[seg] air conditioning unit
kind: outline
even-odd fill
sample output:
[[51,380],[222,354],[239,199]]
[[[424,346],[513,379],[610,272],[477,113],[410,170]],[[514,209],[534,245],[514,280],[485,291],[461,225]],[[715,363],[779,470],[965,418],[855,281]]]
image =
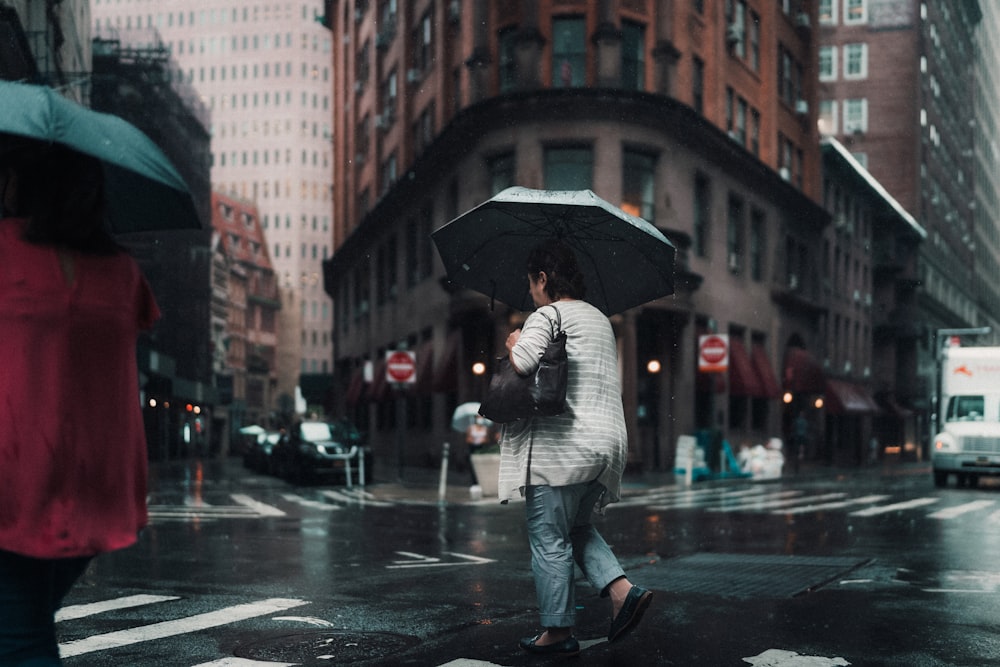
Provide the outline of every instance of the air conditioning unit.
[[844,130],[845,134],[849,134],[860,135],[864,133],[864,130],[861,124],[845,123]]
[[735,253],[729,253],[727,265],[729,270],[733,273],[737,273],[739,270],[739,256]]
[[795,23],[797,27],[805,29],[809,29],[811,25],[810,17],[808,13],[804,11],[801,11],[796,14]]
[[842,213],[838,213],[834,218],[834,224],[836,229],[844,229],[847,225],[847,219],[846,215]]
[[809,105],[807,101],[803,99],[798,99],[795,104],[795,112],[800,115],[804,116],[809,113]]
[[872,296],[870,293],[866,293],[864,297],[864,305],[868,307],[872,306]]
[[861,295],[859,290],[854,290],[853,295],[853,300],[857,303],[861,301]]
[[743,40],[743,30],[738,24],[728,24],[725,35],[726,43],[731,47]]
[[790,171],[788,167],[781,167],[779,170],[779,174],[782,179],[786,181],[791,181],[791,175]]
[[799,280],[797,274],[790,274],[788,277],[788,286],[790,290],[797,290],[799,286]]
[[360,80],[356,80],[353,85],[353,89],[355,93],[361,93],[364,89],[364,81]]
[[458,23],[461,18],[461,5],[460,0],[450,0],[448,7],[448,20],[452,23]]
[[408,69],[406,72],[406,78],[407,82],[411,84],[419,82],[422,78],[422,74],[421,70],[417,69]]

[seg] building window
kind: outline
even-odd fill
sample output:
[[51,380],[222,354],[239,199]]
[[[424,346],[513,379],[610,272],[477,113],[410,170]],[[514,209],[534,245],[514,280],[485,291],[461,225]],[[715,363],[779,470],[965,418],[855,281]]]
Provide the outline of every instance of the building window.
[[759,156],[760,142],[760,133],[761,117],[760,113],[757,109],[751,108],[750,123],[750,149],[754,155]]
[[694,181],[693,219],[693,235],[692,244],[695,255],[699,257],[707,257],[711,213],[710,184],[708,178],[701,174],[696,174]]
[[819,0],[818,7],[818,15],[820,24],[828,25],[832,25],[836,24],[837,10],[837,0]]
[[820,134],[827,135],[835,135],[838,131],[838,105],[836,101],[830,100],[822,100],[819,102],[818,127]]
[[431,67],[433,56],[433,34],[431,16],[429,12],[425,12],[418,25],[414,30],[413,37],[413,67],[421,73],[425,72]]
[[867,12],[867,0],[844,0],[844,24],[857,24],[867,22],[868,17]]
[[726,40],[732,55],[741,58],[746,58],[746,29],[747,11],[746,0],[726,0],[725,11],[727,21],[726,32]]
[[844,75],[845,79],[863,79],[867,77],[867,44],[864,43],[844,44]]
[[553,88],[580,87],[585,85],[586,42],[586,25],[583,17],[561,17],[553,20],[553,43],[552,84]]
[[640,90],[644,89],[645,69],[645,25],[623,20],[622,27],[622,85],[623,89]]
[[516,89],[517,81],[517,72],[515,55],[517,27],[508,27],[501,30],[499,34],[499,76],[501,93],[508,92]]
[[515,157],[513,152],[508,152],[492,157],[487,160],[487,169],[489,174],[490,184],[490,192],[491,196],[496,194],[509,187],[515,186]]
[[753,71],[759,71],[760,59],[760,17],[755,11],[749,11],[749,22],[747,28],[748,33],[749,49],[748,57],[750,66]]
[[694,57],[693,62],[692,89],[692,100],[694,110],[700,114],[704,114],[704,63],[700,58]]
[[395,114],[398,88],[397,87],[397,73],[394,68],[382,83],[382,113],[379,119],[380,126],[384,129],[392,125],[395,119]]
[[848,99],[843,102],[844,122],[844,133],[847,134],[867,132],[868,115],[867,98],[860,98],[858,99]]
[[821,46],[819,49],[819,81],[832,81],[836,79],[837,71],[837,47],[833,46]]
[[762,281],[764,277],[766,250],[766,220],[764,212],[758,209],[752,209],[751,214],[749,248],[749,266],[751,279],[757,282]]
[[742,271],[744,260],[744,243],[743,239],[744,231],[744,205],[742,200],[738,197],[731,195],[729,199],[727,221],[727,267],[732,274],[737,275]]
[[592,151],[589,147],[562,147],[558,148],[546,148],[544,154],[544,181],[546,189],[559,190],[575,190],[588,189],[592,187],[593,158]]
[[647,153],[631,150],[625,150],[623,160],[623,176],[622,209],[628,213],[643,218],[650,223],[654,223],[655,207],[654,187],[655,181],[655,168],[656,156]]
[[783,45],[779,43],[778,64],[778,80],[780,88],[779,93],[782,100],[789,105],[794,107],[796,103],[801,97],[803,74],[802,64],[796,60],[790,51]]

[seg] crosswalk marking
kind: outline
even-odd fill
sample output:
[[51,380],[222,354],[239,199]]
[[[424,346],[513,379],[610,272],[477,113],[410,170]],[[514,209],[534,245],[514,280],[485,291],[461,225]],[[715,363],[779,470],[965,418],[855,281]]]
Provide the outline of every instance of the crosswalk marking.
[[771,513],[778,514],[798,514],[833,509],[840,509],[855,505],[877,503],[890,497],[887,495],[870,495],[857,498],[849,498],[842,501],[806,505],[799,507],[795,507],[775,510]]
[[785,507],[807,501],[825,501],[843,498],[847,494],[841,493],[831,493],[819,495],[802,497],[799,492],[792,496],[782,497],[777,493],[775,498],[767,500],[763,499],[757,499],[749,500],[739,505],[716,508],[709,508],[708,511],[725,513],[732,512],[741,512],[749,510],[754,511],[763,511],[774,508]]
[[323,495],[335,501],[365,506],[380,507],[394,507],[397,503],[374,500],[372,495],[366,492],[351,493],[346,491],[328,490],[323,490]]
[[83,639],[70,641],[60,644],[60,656],[65,658],[183,634],[228,624],[281,611],[308,604],[306,601],[298,599],[273,598],[256,602],[237,605],[214,611],[144,626],[87,637]]
[[55,621],[60,622],[77,619],[105,612],[142,606],[156,603],[181,599],[177,596],[168,596],[140,594],[92,603],[65,606],[55,614]]
[[280,496],[285,500],[306,507],[328,511],[339,510],[344,509],[340,506],[313,500],[310,500],[296,494],[289,494],[291,493]]
[[941,499],[934,497],[924,497],[883,506],[875,506],[855,511],[850,513],[851,516],[869,517],[892,512],[916,508],[938,502]]
[[976,511],[990,507],[996,503],[992,500],[978,500],[956,506],[943,509],[928,515],[930,518],[943,519],[951,519],[966,513]]

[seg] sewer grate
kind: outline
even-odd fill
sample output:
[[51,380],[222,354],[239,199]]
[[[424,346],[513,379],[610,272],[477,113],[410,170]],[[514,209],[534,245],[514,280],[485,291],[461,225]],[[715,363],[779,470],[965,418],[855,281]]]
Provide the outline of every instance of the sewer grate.
[[700,553],[662,561],[653,566],[643,568],[641,576],[635,578],[645,586],[667,591],[693,592],[732,598],[789,597],[808,593],[868,562],[864,559],[840,557],[822,557],[710,553]]
[[233,651],[236,657],[260,661],[293,663],[307,667],[338,665],[380,659],[405,650],[419,643],[419,638],[394,633],[339,631],[322,631],[304,632],[274,636],[243,645]]

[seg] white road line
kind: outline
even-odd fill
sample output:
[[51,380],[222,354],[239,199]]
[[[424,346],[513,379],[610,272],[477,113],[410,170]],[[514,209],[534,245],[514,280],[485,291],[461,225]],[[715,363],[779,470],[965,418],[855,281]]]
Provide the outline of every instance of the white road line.
[[257,501],[244,494],[231,494],[231,498],[237,503],[254,510],[260,515],[271,517],[285,516],[286,513],[275,507]]
[[707,508],[707,511],[714,512],[729,512],[763,510],[775,506],[775,503],[787,501],[787,499],[800,497],[803,492],[799,490],[787,490],[789,491],[776,492],[744,499],[739,502],[733,503],[728,502],[728,499],[722,502],[720,506]]
[[960,505],[943,509],[928,515],[930,518],[943,519],[951,519],[966,513],[981,510],[992,506],[997,502],[992,500],[977,500]]
[[[740,491],[733,491],[722,494],[709,497],[701,496],[689,498],[679,498],[667,503],[662,503],[648,504],[647,507],[654,510],[663,510],[681,508],[692,508],[718,504],[734,499],[760,496],[763,497],[764,489],[760,487],[753,488]],[[610,508],[616,505],[609,505]]]
[[771,513],[778,514],[798,514],[825,510],[830,509],[841,509],[852,505],[863,504],[869,504],[881,501],[891,497],[887,495],[870,495],[857,498],[851,498],[838,502],[832,502],[813,505],[775,510]]
[[313,500],[309,500],[301,496],[294,494],[283,494],[282,498],[288,501],[301,505],[301,506],[329,511],[342,510],[342,507],[328,503]]
[[345,503],[365,506],[384,507],[394,507],[397,503],[369,500],[365,498],[359,498],[340,491],[330,490],[323,490],[322,494],[336,501]]
[[193,667],[293,667],[302,663],[272,662],[274,661],[260,661],[234,657],[227,657],[219,660],[201,663]]
[[713,512],[735,512],[744,511],[748,509],[757,510],[764,510],[789,506],[804,502],[815,502],[841,499],[847,494],[839,493],[830,493],[812,496],[799,496],[782,499],[777,499],[769,501],[748,501],[738,506],[718,508],[709,508],[708,511]]
[[131,608],[161,602],[181,599],[177,596],[166,596],[143,594],[139,594],[99,602],[65,606],[55,614],[55,621],[59,622],[77,619],[109,611]]
[[189,633],[270,614],[307,604],[307,601],[296,599],[273,598],[257,602],[238,605],[188,617],[89,637],[60,644],[60,656],[65,658],[134,644]]
[[854,516],[869,517],[896,511],[911,509],[939,502],[939,498],[926,497],[883,506],[877,506],[851,512],[849,516]]

